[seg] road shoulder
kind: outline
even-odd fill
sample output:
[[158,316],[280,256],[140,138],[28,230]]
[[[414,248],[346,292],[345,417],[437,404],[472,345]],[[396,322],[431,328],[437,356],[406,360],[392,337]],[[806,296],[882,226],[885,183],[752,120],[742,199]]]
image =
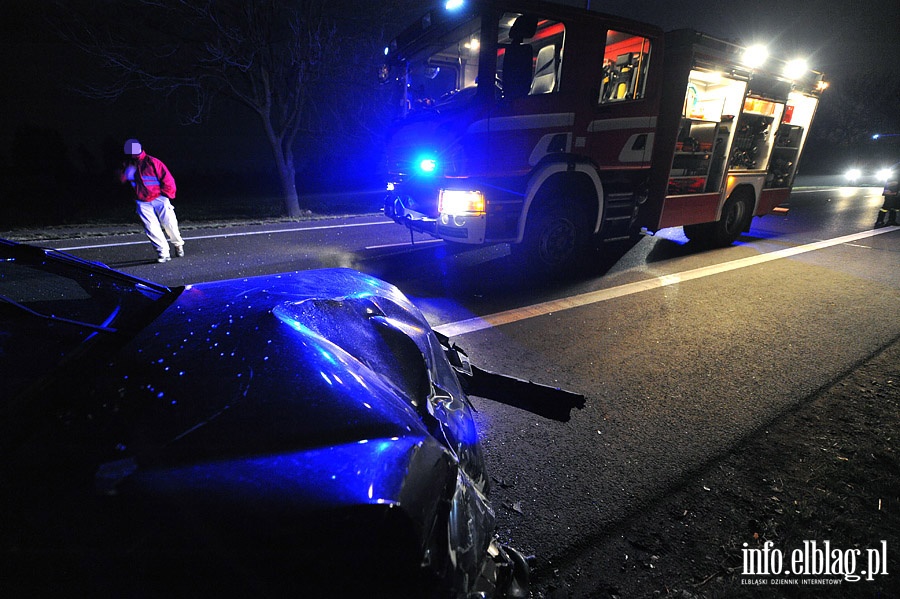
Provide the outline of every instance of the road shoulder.
[[[535,597],[563,598],[650,597],[656,596],[741,598],[766,596],[889,597],[897,587],[896,559],[891,559],[900,548],[900,458],[896,445],[900,427],[900,340],[896,340],[873,357],[790,412],[763,427],[730,454],[712,464],[677,489],[603,535],[575,564],[540,564],[535,573]],[[857,556],[856,573],[866,569],[866,553],[885,549],[890,562],[888,572],[853,582],[840,575],[746,576],[746,550],[771,548],[765,556],[781,555],[786,571],[796,550],[827,548],[847,566],[849,557]]]

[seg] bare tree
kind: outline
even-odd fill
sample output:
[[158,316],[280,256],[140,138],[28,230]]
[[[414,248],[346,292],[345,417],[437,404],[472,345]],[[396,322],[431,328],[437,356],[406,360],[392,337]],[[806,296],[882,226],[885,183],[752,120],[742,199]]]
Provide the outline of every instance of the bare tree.
[[184,123],[199,123],[208,115],[212,101],[223,97],[236,101],[257,115],[271,147],[282,194],[285,215],[295,217],[301,214],[296,183],[294,147],[298,136],[310,130],[311,92],[330,69],[331,49],[339,41],[334,21],[326,16],[327,0],[94,0],[73,8],[73,2],[59,2],[57,27],[65,38],[99,59],[108,79],[82,88],[81,92],[90,98],[114,100],[135,89],[150,90],[172,101]]

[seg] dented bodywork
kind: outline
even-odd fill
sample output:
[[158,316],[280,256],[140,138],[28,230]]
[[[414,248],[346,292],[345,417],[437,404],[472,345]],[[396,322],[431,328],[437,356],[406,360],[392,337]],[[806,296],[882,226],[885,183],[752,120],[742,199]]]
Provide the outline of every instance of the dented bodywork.
[[583,397],[473,368],[462,350],[433,332],[419,310],[394,286],[346,269],[300,272],[169,289],[49,250],[0,241],[0,318],[2,322],[2,496],[0,500],[0,590],[37,593],[65,587],[69,592],[171,596],[199,592],[293,593],[307,597],[527,597],[528,566],[521,554],[497,543],[485,465],[467,394],[524,399],[528,410],[550,396],[559,420],[583,403]]

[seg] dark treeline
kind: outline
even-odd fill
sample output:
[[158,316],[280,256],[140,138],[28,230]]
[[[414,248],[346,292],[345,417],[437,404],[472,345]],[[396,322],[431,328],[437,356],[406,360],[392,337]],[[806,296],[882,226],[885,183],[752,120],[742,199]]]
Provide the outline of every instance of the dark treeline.
[[[872,69],[854,71],[848,74],[836,74],[829,78],[830,86],[823,94],[801,163],[801,171],[806,174],[822,174],[839,173],[856,164],[871,167],[885,167],[900,161],[900,72],[896,71],[896,65],[886,65],[887,69],[876,70]],[[880,134],[881,138],[873,139],[875,134]]]
[[[118,172],[122,164],[122,140],[107,138],[98,149],[81,144],[71,148],[60,132],[26,124],[15,132],[11,147],[0,150],[0,230],[26,226],[39,226],[99,222],[135,222],[133,198],[129,188],[119,182]],[[196,218],[226,218],[278,216],[280,209],[277,180],[273,172],[209,168],[198,168],[194,170],[179,169],[175,174],[179,190],[177,204],[179,211]]]

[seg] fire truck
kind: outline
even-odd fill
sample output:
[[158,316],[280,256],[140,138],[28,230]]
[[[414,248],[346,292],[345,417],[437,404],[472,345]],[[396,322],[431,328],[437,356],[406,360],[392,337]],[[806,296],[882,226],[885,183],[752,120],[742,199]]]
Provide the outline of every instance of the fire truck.
[[729,245],[748,228],[753,217],[767,215],[787,200],[826,78],[803,64],[690,30],[664,31],[652,25],[574,7],[532,0],[448,0],[435,7],[390,43],[380,73],[401,113],[390,131],[386,153],[388,178],[384,214],[414,231],[459,244],[507,243],[535,269],[550,272],[566,270],[579,261],[596,240],[611,241],[681,226],[689,239],[715,246]]

